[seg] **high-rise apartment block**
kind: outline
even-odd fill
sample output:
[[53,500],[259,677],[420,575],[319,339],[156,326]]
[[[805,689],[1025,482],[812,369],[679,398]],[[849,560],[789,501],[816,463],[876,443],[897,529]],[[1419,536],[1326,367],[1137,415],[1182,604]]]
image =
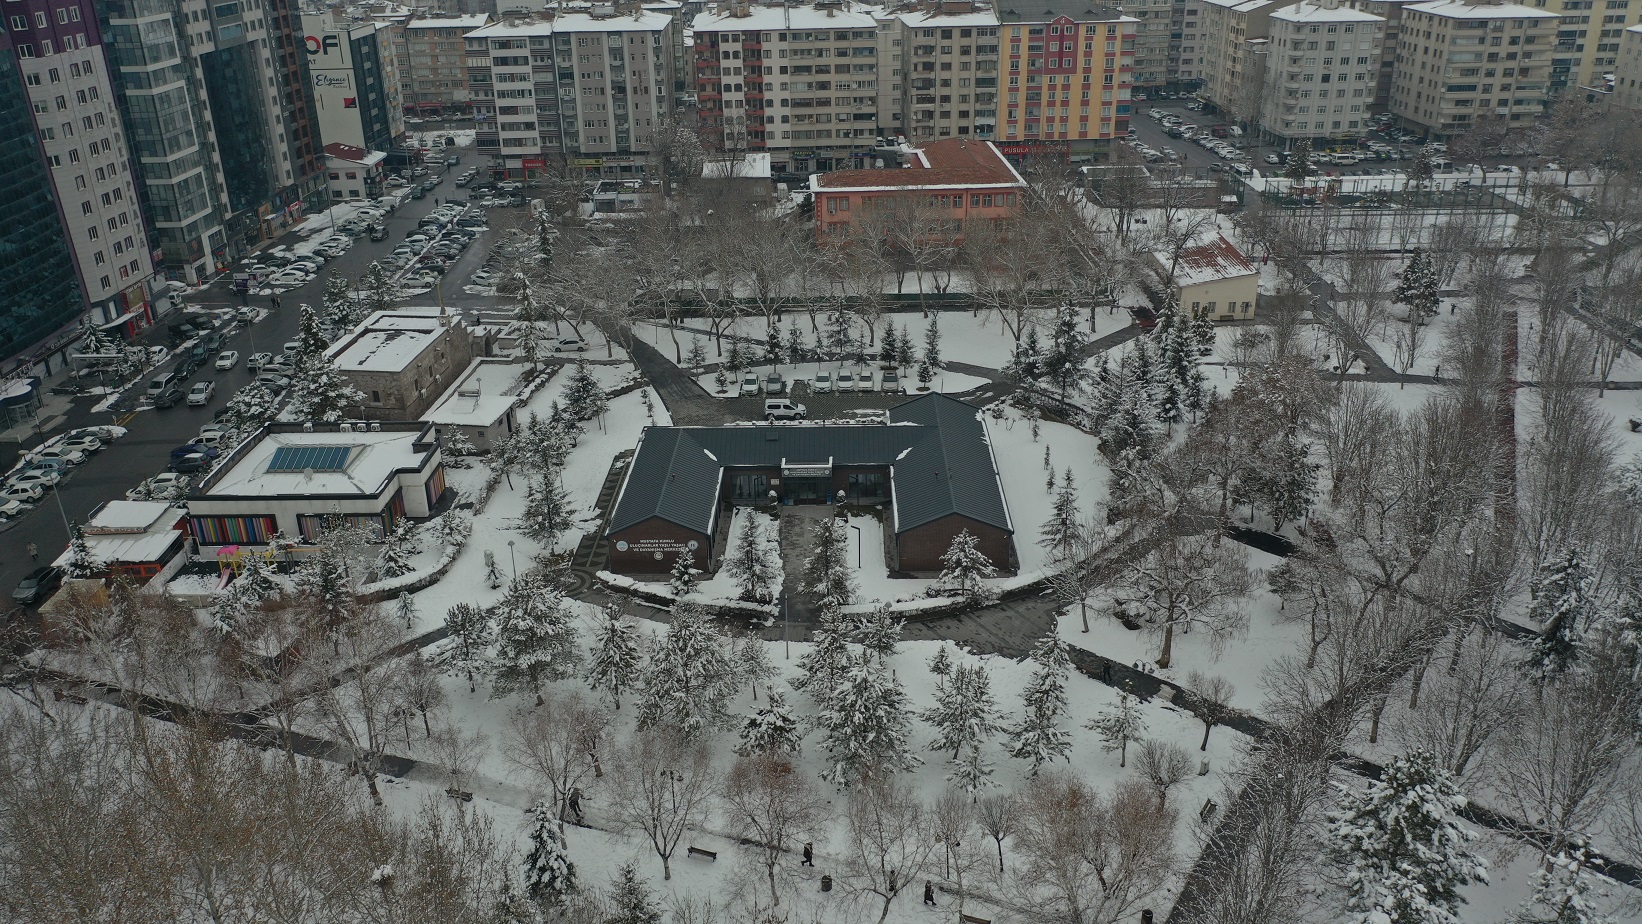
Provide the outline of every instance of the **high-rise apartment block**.
[[1405,6],[1391,97],[1392,112],[1403,125],[1445,137],[1464,132],[1486,117],[1517,123],[1530,121],[1542,114],[1549,96],[1550,65],[1560,18],[1554,13],[1515,4],[1485,0],[1436,0]]
[[391,27],[383,22],[350,20],[341,10],[334,10],[304,16],[304,38],[315,109],[321,136],[326,144],[339,143],[369,150],[388,152],[399,146],[405,132],[404,107]]
[[1284,5],[1282,0],[1202,0],[1203,55],[1201,69],[1202,86],[1198,93],[1234,122],[1250,121],[1257,115],[1267,34],[1269,16]]
[[[872,13],[825,0],[813,6],[759,6],[732,4],[698,15],[693,24],[693,82],[701,133],[709,149],[731,155],[746,151],[769,152],[774,172],[829,171],[867,166],[878,137],[881,99],[899,100],[900,80],[890,82],[880,44],[880,22]],[[886,20],[884,30],[899,37],[899,20]]]
[[[1183,41],[1186,6],[1184,0],[1171,0],[1122,0],[1120,8],[1124,14],[1136,20],[1134,83],[1137,89],[1162,90],[1177,80],[1185,45]],[[1177,11],[1182,28],[1181,37],[1175,37],[1173,27]],[[1194,13],[1201,0],[1193,5]]]
[[898,55],[891,65],[893,77],[902,83],[900,106],[893,115],[901,117],[889,127],[894,134],[905,135],[913,144],[949,137],[995,138],[998,126],[999,105],[995,98],[988,102],[977,101],[977,95],[996,95],[1000,73],[1000,19],[983,0],[940,0],[936,4],[911,11],[892,14],[900,29]]
[[1306,0],[1270,14],[1264,87],[1259,100],[1259,119],[1268,135],[1285,140],[1358,137],[1367,125],[1381,59],[1384,21],[1381,17],[1340,5],[1338,0]]
[[1074,163],[1092,159],[1128,130],[1134,69],[1137,20],[1120,14],[1113,8],[1096,9],[1063,0],[1028,15],[1005,10],[1001,39],[1002,76],[1007,82],[1003,92],[1003,116],[998,135],[1006,154],[1025,155],[1035,149],[1052,148]]
[[672,114],[679,87],[680,27],[672,11],[636,9],[618,14],[611,6],[597,6],[590,12],[562,13],[549,20],[508,21],[472,30],[466,34],[468,77],[478,129],[476,149],[499,159],[511,175],[526,175],[549,168],[577,168],[595,175],[620,177],[640,175],[664,121]]
[[1642,25],[1628,27],[1622,34],[1619,58],[1616,68],[1612,102],[1614,106],[1633,112],[1642,111]]
[[1634,0],[1528,0],[1527,5],[1561,15],[1551,60],[1548,87],[1553,96],[1569,90],[1579,92],[1603,87],[1605,75],[1614,72],[1618,64],[1624,30],[1642,21],[1642,3]]
[[394,30],[395,50],[404,106],[422,116],[466,115],[470,109],[469,71],[464,36],[490,23],[490,17],[484,13],[448,17],[410,18]]

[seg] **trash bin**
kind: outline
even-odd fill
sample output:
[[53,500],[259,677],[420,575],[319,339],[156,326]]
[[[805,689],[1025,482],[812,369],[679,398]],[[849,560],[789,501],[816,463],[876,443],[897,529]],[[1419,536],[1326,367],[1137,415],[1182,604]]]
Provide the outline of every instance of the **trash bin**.
[[822,875],[821,880],[821,892],[831,892],[833,885],[833,878],[829,875]]

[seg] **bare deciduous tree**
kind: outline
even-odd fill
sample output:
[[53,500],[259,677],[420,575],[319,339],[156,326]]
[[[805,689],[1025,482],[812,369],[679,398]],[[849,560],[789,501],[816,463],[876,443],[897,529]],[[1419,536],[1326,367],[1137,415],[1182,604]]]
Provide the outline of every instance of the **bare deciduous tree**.
[[793,842],[813,833],[826,817],[827,805],[808,778],[794,771],[783,755],[753,755],[738,758],[724,782],[722,798],[737,835],[756,843],[767,878],[772,907],[782,904],[776,871]]
[[596,755],[604,748],[611,717],[609,711],[577,690],[544,694],[544,704],[540,707],[516,710],[510,718],[503,735],[502,752],[506,760],[546,786],[558,813],[562,835],[571,793],[595,774]]
[[929,812],[908,785],[893,776],[871,779],[851,792],[846,808],[847,838],[844,860],[844,885],[856,893],[877,896],[882,902],[879,924],[887,918],[892,903],[898,895],[926,873],[938,844]]
[[1154,738],[1142,742],[1137,761],[1137,769],[1157,793],[1160,808],[1165,808],[1168,790],[1191,777],[1194,771],[1191,758],[1185,750],[1176,744],[1161,742]]
[[1162,886],[1173,862],[1172,840],[1176,816],[1172,809],[1160,806],[1146,784],[1134,780],[1120,783],[1109,800],[1069,772],[1052,771],[1032,779],[1022,794],[1023,817],[1017,848],[1021,858],[1019,881],[1028,894],[1025,899],[1073,924],[1110,924],[1133,914],[1136,907]]
[[659,727],[636,732],[630,742],[615,753],[612,793],[614,814],[625,826],[638,829],[647,837],[662,862],[665,881],[671,878],[670,859],[691,828],[700,825],[716,787],[707,742],[687,739],[671,730]]

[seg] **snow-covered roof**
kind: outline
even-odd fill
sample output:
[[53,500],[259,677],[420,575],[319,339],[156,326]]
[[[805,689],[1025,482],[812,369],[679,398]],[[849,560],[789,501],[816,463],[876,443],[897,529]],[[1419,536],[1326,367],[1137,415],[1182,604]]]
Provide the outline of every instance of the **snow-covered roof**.
[[1428,2],[1412,4],[1404,7],[1404,11],[1413,11],[1446,18],[1461,19],[1523,19],[1527,18],[1558,19],[1559,15],[1550,11],[1514,4],[1496,4],[1469,2],[1462,0],[1432,0]]
[[324,146],[324,152],[328,158],[360,164],[369,167],[382,162],[386,157],[385,153],[366,149],[341,143],[334,142]]
[[423,421],[444,425],[489,426],[503,417],[509,410],[519,404],[518,394],[511,394],[525,368],[522,364],[475,358],[464,373],[422,417]]
[[[145,502],[118,500],[105,503],[83,527],[82,533],[92,557],[105,564],[136,564],[162,561],[183,536],[182,522],[187,515],[186,510],[166,502]],[[66,548],[53,564],[64,567],[72,556]]]
[[1024,179],[990,141],[963,138],[951,138],[934,142],[912,152],[908,167],[845,170],[811,176],[811,190],[818,192],[957,188],[1024,187]]
[[552,23],[544,20],[526,19],[522,20],[510,20],[493,23],[467,33],[466,38],[481,38],[515,36],[546,36],[552,33]]
[[1303,2],[1272,12],[1270,19],[1301,23],[1337,23],[1384,22],[1384,18],[1373,14],[1348,7],[1310,2]]
[[474,14],[461,16],[417,19],[406,23],[404,29],[460,29],[465,31],[479,28],[485,25],[489,20],[489,16],[485,14]]
[[997,15],[990,11],[979,11],[960,13],[943,13],[937,10],[900,13],[898,17],[906,26],[915,28],[934,27],[995,27],[1001,24]]
[[1116,7],[1101,6],[1089,0],[1002,0],[999,16],[1004,24],[1027,23],[1048,23],[1064,18],[1080,23],[1111,22],[1139,23],[1138,18],[1122,15]]
[[661,31],[674,21],[672,13],[645,9],[636,14],[628,13],[606,17],[597,17],[585,12],[560,13],[553,21],[554,31],[559,33],[580,32]]
[[[1259,270],[1223,235],[1217,233],[1203,243],[1184,248],[1176,259],[1173,279],[1175,284],[1182,288],[1205,283],[1256,275]],[[1169,261],[1167,254],[1156,254],[1157,259],[1166,267]]]
[[708,179],[770,179],[772,169],[770,152],[748,152],[730,157],[709,159],[703,166],[702,177]]
[[141,532],[147,530],[169,514],[180,513],[171,503],[160,501],[141,501],[115,500],[104,503],[82,528],[85,535]]
[[1204,0],[1207,4],[1226,8],[1234,12],[1239,12],[1243,13],[1250,12],[1274,5],[1278,0]]
[[388,372],[402,370],[448,332],[441,310],[435,307],[398,309],[374,313],[327,350],[327,356],[338,370]]
[[729,9],[700,13],[692,23],[695,33],[712,32],[738,32],[831,29],[876,29],[877,21],[870,13],[838,8],[818,9],[812,6],[748,6],[745,15],[736,15]]
[[[342,432],[341,425],[316,425],[310,432],[301,425],[283,424],[270,425],[229,456],[191,495],[191,501],[251,497],[379,496],[400,472],[421,470],[438,450],[430,423],[380,423],[381,429],[350,428],[350,432]],[[289,452],[276,459],[281,450],[306,451],[316,459],[315,468],[298,468],[280,463],[293,455]],[[325,457],[336,463],[327,467]]]

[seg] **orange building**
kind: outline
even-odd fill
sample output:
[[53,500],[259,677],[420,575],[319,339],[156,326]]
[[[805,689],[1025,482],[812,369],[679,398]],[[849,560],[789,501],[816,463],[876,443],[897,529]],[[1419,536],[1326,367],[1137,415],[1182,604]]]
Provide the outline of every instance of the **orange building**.
[[990,141],[950,137],[907,152],[904,166],[892,168],[845,170],[810,177],[818,237],[824,241],[846,239],[861,235],[900,237],[959,236],[964,225],[978,221],[1003,222],[1019,211],[1026,184],[1019,173]]
[[1052,151],[1076,164],[1104,157],[1112,140],[1126,133],[1130,117],[1134,69],[1134,47],[1138,20],[1107,7],[1095,9],[1066,0],[1049,0],[1042,6],[1032,6],[1024,14],[1011,8],[1002,12],[1002,62],[1007,82],[1003,117],[999,122],[998,135],[1006,154],[1019,157]]

